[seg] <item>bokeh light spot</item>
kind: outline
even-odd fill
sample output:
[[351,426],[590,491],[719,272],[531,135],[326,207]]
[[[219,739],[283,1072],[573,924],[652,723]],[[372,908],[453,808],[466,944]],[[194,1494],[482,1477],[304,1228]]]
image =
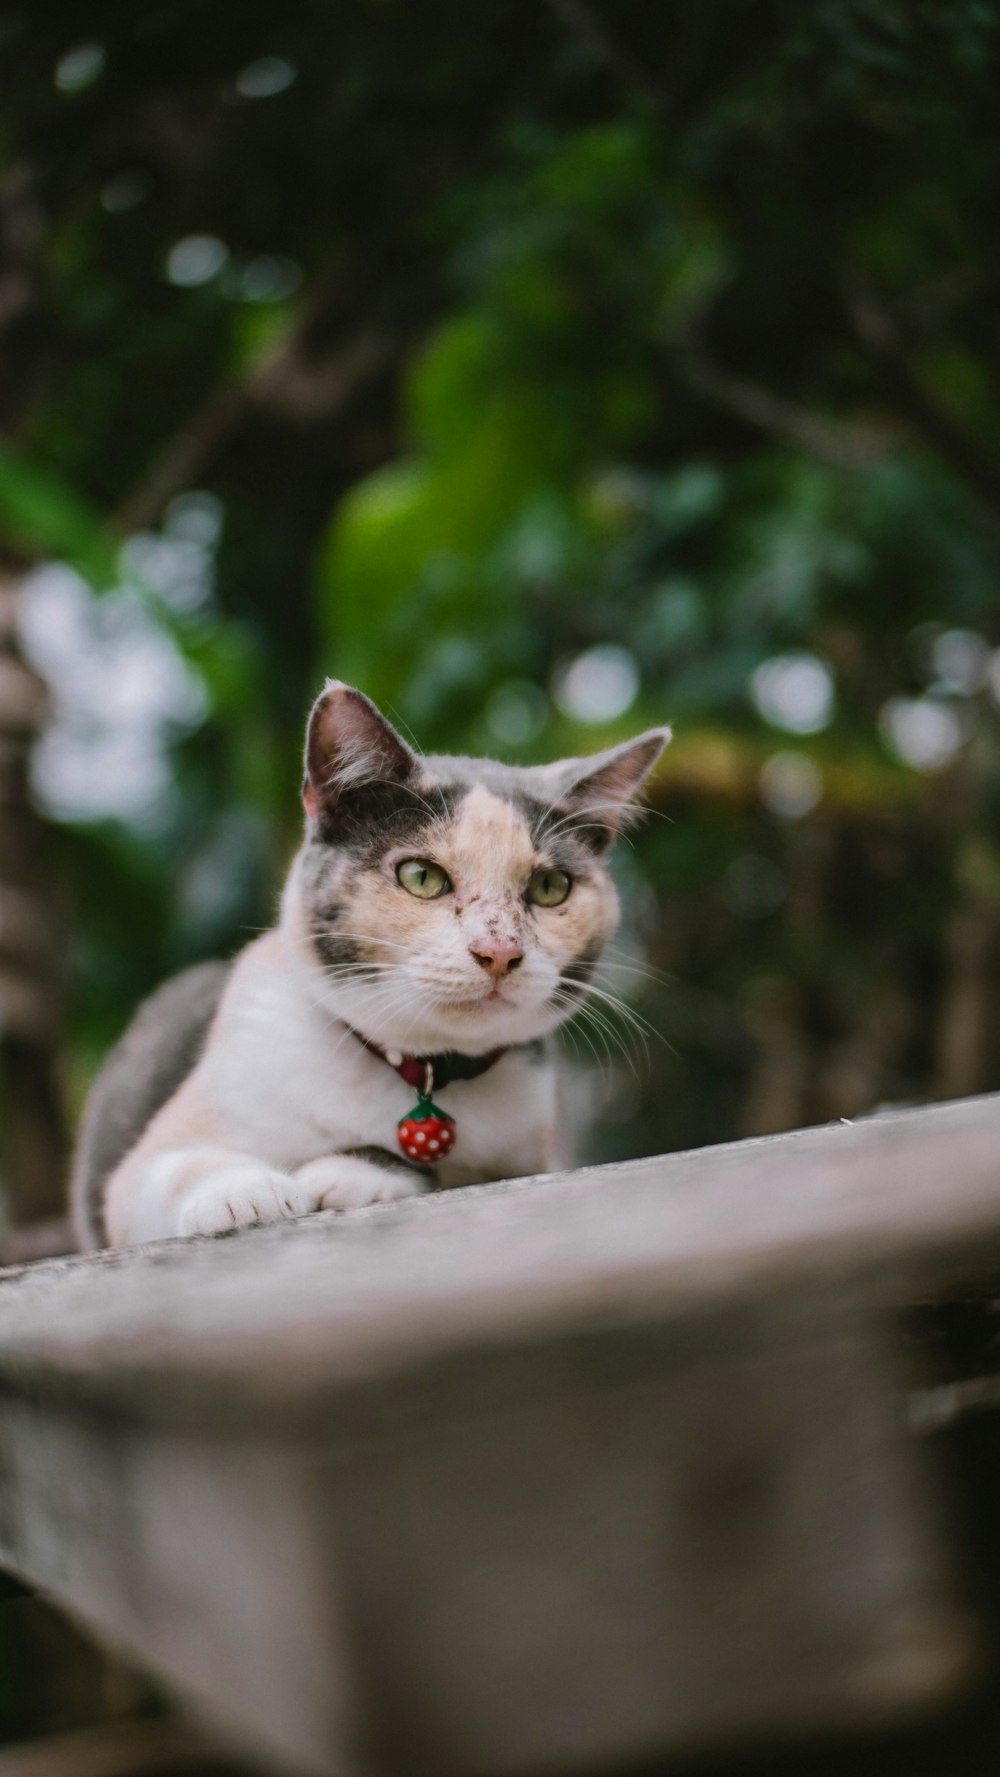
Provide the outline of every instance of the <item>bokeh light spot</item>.
[[973,631],[962,629],[950,629],[936,637],[931,648],[930,659],[935,678],[935,690],[962,695],[973,695],[983,689],[987,682],[990,665],[990,651],[983,637]]
[[236,293],[243,301],[263,304],[283,300],[294,294],[303,281],[301,269],[295,261],[285,256],[268,254],[254,257],[239,269],[235,277]]
[[816,765],[806,755],[792,751],[784,751],[772,755],[762,767],[759,780],[761,796],[766,807],[779,818],[792,821],[800,819],[812,811],[821,799],[823,788],[822,776]]
[[173,738],[200,725],[209,707],[204,684],[184,659],[173,639],[132,591],[113,590],[99,597],[69,567],[53,564],[37,569],[24,580],[20,604],[20,626],[25,655],[46,679],[53,697],[53,718],[33,753],[33,785],[43,807],[57,819],[87,821],[116,818],[147,831],[154,830],[166,815],[174,787],[168,749]]
[[259,99],[274,96],[286,90],[297,78],[298,68],[286,58],[275,56],[265,56],[246,65],[236,77],[235,86],[241,97],[249,99]]
[[638,665],[631,652],[620,644],[608,643],[590,648],[557,671],[553,691],[555,701],[562,712],[572,719],[597,724],[613,720],[625,713],[635,701],[639,687]]
[[228,249],[219,238],[209,235],[193,235],[184,237],[175,243],[167,255],[166,276],[172,284],[182,287],[196,287],[209,282],[222,270],[228,258]]
[[776,656],[760,665],[751,676],[749,689],[751,698],[760,715],[771,725],[793,733],[808,734],[819,732],[829,726],[834,713],[835,695],[832,675],[823,661],[813,654],[798,652]]
[[949,764],[961,746],[964,738],[963,726],[956,711],[947,703],[928,696],[920,698],[895,698],[888,700],[879,713],[879,727],[887,747],[902,762],[916,770],[933,772]]
[[86,42],[70,48],[59,59],[54,70],[54,82],[59,91],[72,94],[83,92],[96,83],[103,73],[106,65],[106,53],[103,46],[96,42]]
[[218,497],[206,491],[194,490],[177,495],[167,506],[164,527],[169,536],[196,545],[205,550],[213,549],[220,537],[224,518],[224,508]]

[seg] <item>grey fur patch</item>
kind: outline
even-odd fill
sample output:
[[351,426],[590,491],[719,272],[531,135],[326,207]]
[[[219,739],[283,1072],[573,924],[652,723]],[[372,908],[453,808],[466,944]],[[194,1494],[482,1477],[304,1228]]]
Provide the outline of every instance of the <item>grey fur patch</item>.
[[563,869],[573,876],[585,875],[596,857],[607,849],[607,835],[603,833],[595,840],[594,825],[582,814],[578,814],[565,804],[542,801],[523,788],[513,790],[508,798],[524,817],[537,852],[544,853],[554,868]]
[[340,970],[356,966],[360,960],[359,944],[353,938],[337,934],[335,923],[328,927],[320,925],[314,927],[311,934],[314,947],[322,960],[328,967]]
[[168,981],[143,1002],[125,1033],[107,1057],[86,1103],[72,1171],[71,1202],[75,1228],[82,1247],[88,1251],[108,1244],[103,1214],[103,1195],[108,1178],[139,1139],[151,1119],[179,1087],[198,1061],[232,964],[213,962],[193,966]]
[[405,784],[381,782],[360,786],[345,793],[337,808],[337,823],[318,827],[304,849],[301,868],[302,897],[311,940],[321,960],[330,968],[351,968],[361,961],[360,948],[355,939],[337,932],[343,891],[359,870],[377,868],[388,849],[412,844],[417,850],[434,819],[450,820],[470,787],[464,783],[432,785],[418,791]]
[[586,809],[574,810],[568,803],[542,804],[526,795],[521,798],[536,847],[550,854],[555,867],[564,868],[575,874],[581,874],[586,867],[608,850],[611,835],[605,823],[594,819]]
[[[332,815],[317,825],[316,842],[349,853],[362,862],[377,861],[389,847],[405,843],[410,834],[417,835],[435,818],[448,818],[454,811],[457,787],[444,783],[421,783],[420,788],[413,784],[381,779],[354,786],[344,791]],[[462,783],[457,789],[458,796],[464,795],[469,786]]]
[[315,835],[307,842],[302,855],[300,878],[303,904],[310,940],[321,960],[330,967],[342,968],[356,964],[361,956],[355,939],[337,934],[336,925],[342,911],[340,895],[350,871],[349,857],[336,846]]
[[[481,786],[514,803],[521,797],[531,795],[532,779],[540,768],[509,766],[494,760],[457,755],[426,755],[421,760],[427,769],[441,784],[449,786],[454,791],[466,791],[474,787]],[[551,798],[539,789],[538,806],[547,806]]]
[[408,1173],[420,1173],[433,1181],[435,1174],[432,1168],[413,1165],[401,1155],[373,1144],[366,1144],[339,1150],[343,1155],[361,1159],[371,1164],[390,1170],[401,1170]]

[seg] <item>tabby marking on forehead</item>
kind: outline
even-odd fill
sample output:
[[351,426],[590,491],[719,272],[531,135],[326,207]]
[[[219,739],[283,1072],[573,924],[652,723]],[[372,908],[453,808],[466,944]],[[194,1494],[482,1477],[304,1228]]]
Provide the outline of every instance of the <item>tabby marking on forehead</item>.
[[480,786],[471,789],[459,805],[451,825],[441,831],[443,856],[441,861],[451,866],[458,902],[462,902],[473,888],[479,892],[488,889],[501,893],[510,892],[528,879],[535,860],[535,849],[528,823],[512,802]]

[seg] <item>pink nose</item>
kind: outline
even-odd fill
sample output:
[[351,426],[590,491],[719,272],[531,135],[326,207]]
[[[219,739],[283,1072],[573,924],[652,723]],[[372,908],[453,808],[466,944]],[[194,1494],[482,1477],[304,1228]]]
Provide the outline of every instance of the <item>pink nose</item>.
[[472,948],[471,953],[477,963],[493,977],[498,978],[517,968],[523,959],[523,952],[516,943],[496,940],[485,940],[480,947]]

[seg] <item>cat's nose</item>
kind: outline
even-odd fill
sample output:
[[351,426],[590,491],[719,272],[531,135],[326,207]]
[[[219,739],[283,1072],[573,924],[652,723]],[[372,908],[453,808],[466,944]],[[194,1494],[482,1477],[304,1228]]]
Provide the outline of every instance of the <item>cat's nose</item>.
[[483,943],[481,947],[472,949],[471,953],[478,964],[495,978],[499,978],[517,968],[523,959],[523,952],[516,943],[491,940]]

